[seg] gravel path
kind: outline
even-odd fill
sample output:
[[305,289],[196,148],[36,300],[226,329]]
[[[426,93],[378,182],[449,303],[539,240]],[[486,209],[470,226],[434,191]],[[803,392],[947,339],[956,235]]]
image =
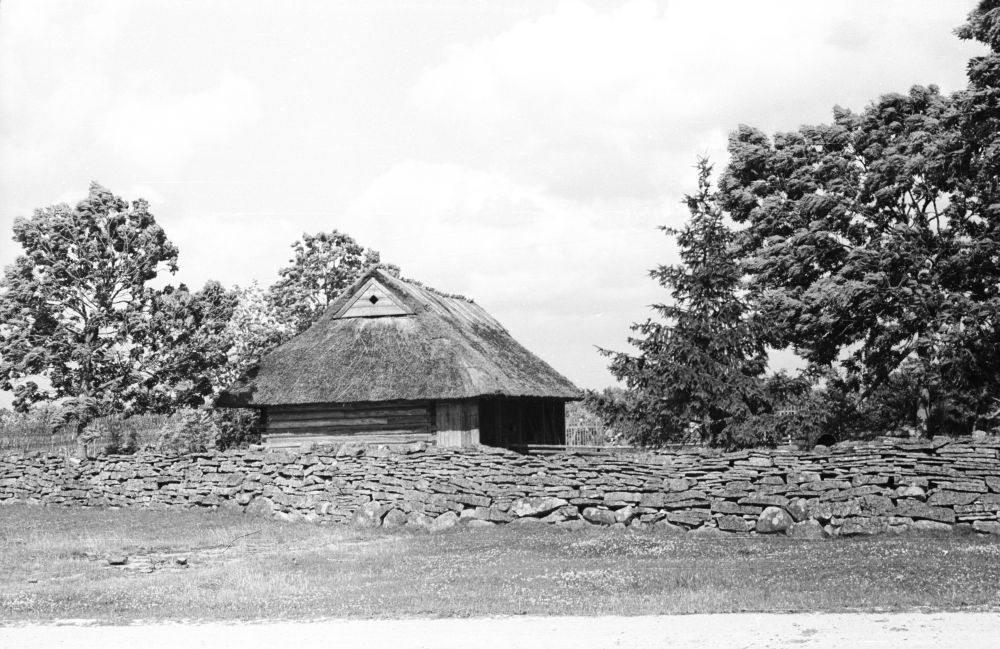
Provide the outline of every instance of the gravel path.
[[156,647],[182,647],[186,649],[267,648],[349,647],[407,649],[498,649],[543,648],[604,649],[609,647],[686,649],[720,647],[731,649],[799,648],[850,649],[879,647],[989,649],[1000,647],[1000,613],[938,613],[886,614],[741,614],[629,617],[513,617],[463,619],[329,620],[310,622],[279,622],[171,624],[138,624],[127,626],[102,626],[73,622],[51,625],[14,624],[0,627],[0,646],[4,649],[73,647],[83,649],[130,649]]

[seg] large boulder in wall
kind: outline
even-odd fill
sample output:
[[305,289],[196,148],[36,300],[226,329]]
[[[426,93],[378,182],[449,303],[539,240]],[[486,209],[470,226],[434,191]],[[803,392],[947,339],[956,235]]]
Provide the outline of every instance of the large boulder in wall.
[[785,509],[775,506],[771,506],[764,509],[760,515],[756,524],[756,531],[761,534],[784,533],[796,522],[793,518]]

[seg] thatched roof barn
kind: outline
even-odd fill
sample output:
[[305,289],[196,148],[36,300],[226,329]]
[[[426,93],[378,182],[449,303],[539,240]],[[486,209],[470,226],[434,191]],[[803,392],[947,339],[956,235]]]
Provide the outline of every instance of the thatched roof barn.
[[339,297],[312,327],[263,357],[257,367],[220,397],[219,405],[264,409],[265,436],[273,442],[335,441],[347,438],[393,441],[435,438],[440,445],[488,444],[507,447],[529,444],[562,444],[565,440],[564,402],[580,398],[580,391],[564,377],[513,339],[504,327],[472,300],[444,294],[373,267]]

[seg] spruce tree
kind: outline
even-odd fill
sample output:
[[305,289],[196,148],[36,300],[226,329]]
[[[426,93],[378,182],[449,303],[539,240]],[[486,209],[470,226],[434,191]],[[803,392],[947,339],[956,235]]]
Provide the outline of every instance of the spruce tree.
[[645,432],[638,442],[648,444],[695,440],[719,446],[750,446],[758,440],[743,439],[740,425],[765,405],[760,378],[766,368],[767,355],[742,294],[741,270],[736,254],[736,234],[726,224],[710,182],[711,166],[704,158],[698,162],[698,192],[684,198],[691,217],[681,229],[659,228],[678,240],[681,264],[660,266],[649,273],[670,293],[671,301],[653,306],[659,318],[633,325],[629,341],[639,354],[603,352],[612,358],[610,371],[627,386],[629,398],[604,405],[603,411],[636,420]]

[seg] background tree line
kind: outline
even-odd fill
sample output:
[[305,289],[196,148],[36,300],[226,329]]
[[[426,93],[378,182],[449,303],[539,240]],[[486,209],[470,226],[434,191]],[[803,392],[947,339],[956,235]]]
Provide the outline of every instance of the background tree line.
[[32,217],[15,220],[13,237],[23,250],[0,279],[0,389],[14,392],[14,410],[24,413],[39,401],[54,404],[53,425],[73,430],[81,445],[97,435],[100,419],[110,414],[185,413],[165,435],[168,443],[196,440],[202,445],[237,443],[253,432],[255,421],[251,411],[217,409],[197,412],[189,410],[210,404],[220,390],[230,385],[267,351],[305,329],[321,315],[328,304],[369,266],[380,263],[379,252],[362,246],[341,231],[306,235],[294,243],[291,264],[279,270],[277,282],[266,290],[256,285],[228,288],[209,280],[201,290],[193,291],[183,284],[152,287],[159,274],[177,272],[178,251],[141,199],[129,203],[94,182],[87,197],[74,207],[62,204],[36,210]]
[[[663,229],[678,240],[681,260],[650,271],[670,297],[653,308],[655,317],[632,327],[633,354],[607,351],[611,370],[626,389],[589,394],[588,401],[609,423],[628,422],[638,444],[690,441],[732,447],[776,443],[788,437],[864,435],[909,426],[919,434],[960,433],[997,425],[1000,406],[1000,0],[982,0],[956,35],[985,44],[987,53],[968,62],[968,87],[947,96],[931,85],[881,97],[857,113],[836,106],[832,122],[772,136],[742,125],[729,137],[729,161],[713,189],[710,163],[699,161],[697,191],[685,199],[691,217],[681,229]],[[214,281],[195,292],[183,285],[153,288],[160,273],[176,273],[178,252],[141,199],[129,203],[95,183],[78,206],[54,205],[15,221],[14,238],[24,250],[0,279],[0,389],[13,391],[19,412],[41,401],[57,404],[56,422],[86,441],[98,419],[112,413],[169,413],[206,405],[271,348],[308,327],[366,266],[380,262],[379,254],[337,231],[304,236],[293,244],[293,258],[272,287],[225,287]],[[184,439],[208,428],[224,444],[240,439],[253,425],[246,412],[220,411],[188,414],[171,434]],[[798,375],[767,375],[767,351],[791,347],[808,363]]]
[[[968,61],[968,87],[946,96],[934,85],[878,98],[859,113],[835,106],[832,122],[770,136],[744,125],[729,136],[729,161],[712,190],[708,162],[699,162],[698,192],[685,200],[692,216],[680,231],[665,230],[678,238],[682,263],[655,269],[650,274],[669,292],[670,302],[653,307],[658,317],[632,326],[634,353],[608,352],[611,372],[627,386],[624,393],[589,394],[588,401],[610,422],[635,421],[642,444],[693,441],[731,447],[775,443],[785,437],[858,436],[909,427],[918,434],[961,433],[996,426],[1000,410],[1000,64],[1000,1],[983,0],[955,34],[987,45],[987,53]],[[806,361],[807,369],[795,376],[766,376],[765,350],[790,347]]]

